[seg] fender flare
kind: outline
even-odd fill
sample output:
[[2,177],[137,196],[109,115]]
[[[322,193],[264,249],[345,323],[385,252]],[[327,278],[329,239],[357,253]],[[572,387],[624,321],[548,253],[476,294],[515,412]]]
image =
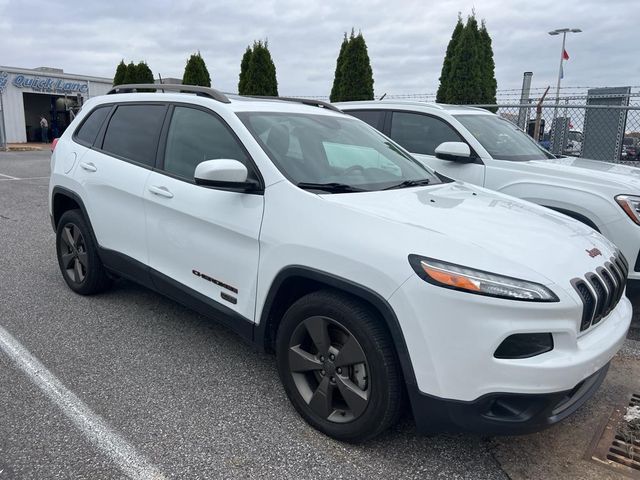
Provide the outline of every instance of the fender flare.
[[87,211],[83,201],[79,195],[73,191],[61,186],[55,186],[52,191],[51,196],[51,203],[52,207],[51,218],[52,227],[55,233],[57,230],[57,225],[55,219],[55,211],[53,211],[54,199],[59,195],[66,197],[74,201],[79,207],[89,227],[91,235],[95,245],[99,246]]
[[314,268],[297,265],[293,265],[284,268],[278,273],[271,284],[263,305],[259,323],[254,328],[254,343],[264,349],[268,340],[269,317],[276,297],[285,281],[293,277],[311,280],[331,288],[353,295],[370,304],[379,314],[391,335],[393,344],[403,373],[405,383],[409,385],[417,385],[415,374],[402,329],[393,309],[385,299],[377,293],[369,288],[338,276]]

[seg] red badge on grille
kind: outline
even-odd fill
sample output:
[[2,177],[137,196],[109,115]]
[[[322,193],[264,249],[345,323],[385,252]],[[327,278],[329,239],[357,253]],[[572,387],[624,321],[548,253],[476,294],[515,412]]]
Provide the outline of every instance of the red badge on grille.
[[602,253],[598,248],[594,248],[590,250],[589,249],[585,250],[589,255],[592,258],[603,255],[602,254]]

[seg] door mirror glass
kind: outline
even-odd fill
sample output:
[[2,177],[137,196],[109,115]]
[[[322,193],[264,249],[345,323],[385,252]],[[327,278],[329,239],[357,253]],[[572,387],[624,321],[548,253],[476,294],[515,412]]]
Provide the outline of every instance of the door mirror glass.
[[435,150],[435,156],[440,159],[463,163],[472,163],[476,160],[471,157],[471,151],[469,145],[463,142],[443,142]]
[[256,182],[248,180],[248,171],[245,165],[238,160],[228,159],[216,159],[202,162],[197,165],[195,170],[194,177],[195,183],[199,185],[211,186],[225,188],[247,190],[256,185]]

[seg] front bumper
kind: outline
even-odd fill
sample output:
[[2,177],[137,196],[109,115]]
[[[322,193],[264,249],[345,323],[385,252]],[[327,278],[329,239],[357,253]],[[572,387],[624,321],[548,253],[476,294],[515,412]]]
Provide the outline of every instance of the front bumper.
[[[552,288],[561,300],[556,303],[518,302],[474,295],[430,285],[416,276],[407,281],[389,300],[402,328],[418,391],[434,397],[469,402],[497,392],[524,395],[542,395],[570,391],[579,383],[604,367],[616,354],[624,342],[631,322],[632,310],[630,301],[624,296],[610,313],[596,325],[583,332],[578,331],[583,308],[577,293],[556,287]],[[503,341],[513,334],[550,333],[553,338],[553,350],[528,358],[496,358],[494,354]]]
[[580,382],[571,390],[541,394],[494,393],[485,395],[475,401],[467,402],[443,399],[427,395],[414,388],[408,390],[417,428],[420,433],[455,432],[472,432],[495,435],[508,435],[532,433],[548,427],[564,419],[580,408],[597,390],[606,376],[609,366],[608,362],[604,367]]

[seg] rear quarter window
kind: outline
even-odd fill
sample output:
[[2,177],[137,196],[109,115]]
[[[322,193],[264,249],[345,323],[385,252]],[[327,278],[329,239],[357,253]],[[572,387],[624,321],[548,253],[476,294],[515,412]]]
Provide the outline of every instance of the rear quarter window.
[[89,113],[75,133],[76,140],[86,145],[91,146],[93,145],[101,128],[111,109],[111,105],[107,106],[98,107]]
[[351,111],[347,111],[346,113],[357,118],[361,120],[380,131],[383,131],[384,111],[380,110],[353,110]]

